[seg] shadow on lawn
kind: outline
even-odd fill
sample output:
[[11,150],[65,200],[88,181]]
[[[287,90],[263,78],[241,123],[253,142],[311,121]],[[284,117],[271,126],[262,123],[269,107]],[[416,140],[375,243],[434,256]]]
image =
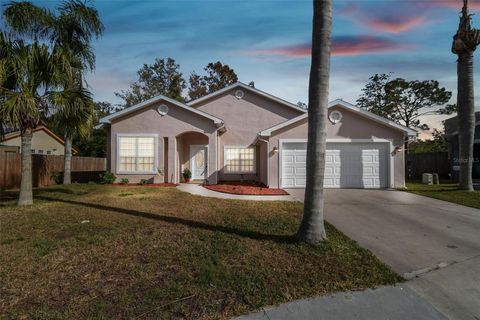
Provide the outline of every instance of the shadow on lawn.
[[242,230],[230,227],[218,225],[211,225],[203,222],[176,217],[133,210],[96,204],[70,200],[46,197],[47,196],[37,196],[36,198],[48,201],[52,201],[84,206],[100,210],[102,210],[155,220],[170,223],[184,225],[193,228],[226,233],[256,240],[263,240],[277,242],[275,243],[288,244],[295,243],[296,241],[295,237],[291,235],[272,235],[246,230]]

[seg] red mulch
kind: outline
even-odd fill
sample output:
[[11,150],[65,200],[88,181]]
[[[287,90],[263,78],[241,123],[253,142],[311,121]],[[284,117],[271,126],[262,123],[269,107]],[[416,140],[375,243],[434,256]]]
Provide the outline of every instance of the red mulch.
[[282,189],[277,189],[269,188],[262,184],[257,182],[233,182],[230,181],[226,182],[221,182],[215,185],[204,185],[204,187],[210,190],[225,193],[243,195],[288,195],[288,193]]
[[114,186],[133,187],[174,187],[178,186],[178,184],[170,183],[154,183],[139,185],[141,184],[127,183],[129,184],[114,183],[109,185]]

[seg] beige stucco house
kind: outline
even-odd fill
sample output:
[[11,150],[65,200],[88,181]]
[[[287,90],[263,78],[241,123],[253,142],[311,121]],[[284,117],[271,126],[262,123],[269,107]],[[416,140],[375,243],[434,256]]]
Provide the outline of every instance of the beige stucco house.
[[[158,182],[180,182],[183,169],[190,168],[195,180],[204,180],[212,184],[228,180],[255,180],[273,188],[301,188],[305,186],[306,176],[306,145],[308,120],[306,111],[296,105],[242,83],[236,83],[221,90],[185,104],[163,96],[159,96],[101,119],[101,123],[107,130],[108,148],[107,152],[109,169],[120,178],[128,178],[130,182],[148,179]],[[330,104],[327,143],[325,186],[333,188],[380,188],[401,187],[405,186],[404,141],[411,136],[416,136],[417,132],[366,111],[344,101],[336,100]]]
[[[32,154],[49,155],[64,155],[64,140],[44,126],[40,126],[33,130],[32,137]],[[5,135],[3,140],[0,143],[0,153],[2,149],[4,153],[21,153],[21,133],[17,131]],[[79,153],[74,147],[72,150],[73,154]]]

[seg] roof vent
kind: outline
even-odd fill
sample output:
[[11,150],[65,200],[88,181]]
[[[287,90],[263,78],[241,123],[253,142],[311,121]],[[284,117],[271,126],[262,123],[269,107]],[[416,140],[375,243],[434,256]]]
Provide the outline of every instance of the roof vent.
[[157,109],[158,113],[162,116],[168,115],[167,114],[169,110],[168,106],[164,104],[160,105]]
[[244,92],[241,90],[237,90],[235,93],[235,97],[238,99],[242,99],[244,96]]

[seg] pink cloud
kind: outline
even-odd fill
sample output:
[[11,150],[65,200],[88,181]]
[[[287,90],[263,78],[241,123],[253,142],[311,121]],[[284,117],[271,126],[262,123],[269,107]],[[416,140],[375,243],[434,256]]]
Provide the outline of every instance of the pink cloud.
[[421,16],[416,16],[418,17],[407,18],[403,20],[397,20],[397,21],[389,19],[379,19],[373,17],[365,18],[364,22],[368,27],[377,31],[397,34],[405,32],[410,30],[417,26],[423,25],[427,22],[425,17]]
[[[459,11],[462,9],[463,5],[463,1],[459,0],[439,0],[437,1],[432,1],[426,2],[429,6],[434,7],[445,7],[449,8],[456,9]],[[469,3],[469,9],[474,10],[480,10],[480,0],[470,0]]]
[[[362,36],[358,37],[338,37],[333,39],[332,46],[332,56],[358,56],[370,54],[388,53],[404,51],[412,48],[412,45],[399,43],[386,39],[368,36]],[[289,58],[305,57],[309,57],[311,53],[311,45],[308,43],[294,45],[249,51],[249,55],[278,56],[291,57]]]

